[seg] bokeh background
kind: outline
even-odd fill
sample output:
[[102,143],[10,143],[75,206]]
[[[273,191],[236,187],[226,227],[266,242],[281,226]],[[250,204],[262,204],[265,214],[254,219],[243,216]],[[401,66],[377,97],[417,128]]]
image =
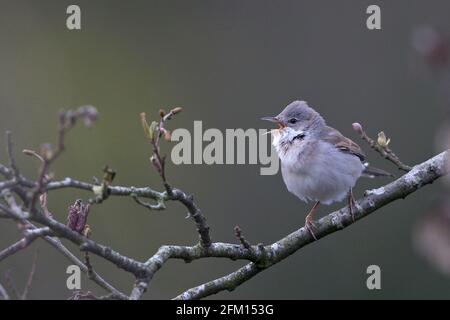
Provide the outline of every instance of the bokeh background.
[[[299,1],[181,1],[76,1],[82,11],[82,31],[70,31],[65,27],[66,9],[74,1],[10,1],[0,0],[0,130],[13,130],[18,162],[24,174],[35,178],[38,163],[20,154],[22,148],[39,148],[40,143],[56,141],[56,116],[59,109],[91,104],[100,110],[100,119],[91,130],[78,126],[67,137],[67,150],[52,169],[57,178],[71,177],[89,181],[107,164],[117,170],[116,184],[163,188],[149,161],[151,151],[144,137],[138,115],[142,111],[155,118],[160,107],[184,106],[184,112],[169,124],[173,127],[192,128],[193,120],[203,120],[203,128],[266,128],[260,116],[276,114],[292,100],[304,99],[319,111],[329,123],[359,143],[367,151],[371,164],[400,175],[394,166],[369,149],[351,129],[351,122],[359,121],[372,137],[382,130],[392,139],[391,146],[406,164],[420,163],[444,148],[436,143],[436,135],[448,113],[445,80],[445,62],[436,65],[413,47],[412,36],[419,26],[432,26],[444,34],[450,32],[448,1]],[[342,232],[335,233],[304,248],[291,257],[247,282],[231,293],[225,292],[212,298],[261,299],[351,299],[450,298],[449,278],[416,248],[417,234],[423,220],[448,191],[441,181],[419,191],[405,200],[392,203]],[[233,227],[239,224],[249,242],[269,244],[300,227],[310,207],[287,192],[280,176],[259,176],[259,165],[175,165],[168,163],[168,178],[172,184],[194,194],[211,227],[213,240],[235,242]],[[185,219],[186,211],[179,203],[169,203],[165,212],[150,212],[134,203],[132,199],[113,197],[91,211],[89,219],[94,239],[136,259],[144,260],[164,244],[195,244],[197,237],[192,221]],[[65,299],[72,294],[66,287],[68,261],[45,242],[37,241],[27,250],[0,263],[0,282],[4,283],[4,274],[10,269],[19,289],[24,286],[35,250],[39,250],[36,273],[29,299]],[[244,263],[217,259],[206,259],[188,264],[172,260],[155,276],[145,299],[171,299],[186,289],[231,272]],[[67,206],[77,198],[88,199],[92,194],[74,190],[55,191],[49,195],[50,209],[58,220],[65,221]],[[128,293],[132,288],[133,278],[102,259],[93,257],[92,262],[96,270],[117,287]],[[0,249],[21,238],[12,221],[0,221]],[[381,5],[382,30],[370,31],[366,28],[366,7],[371,4]],[[372,264],[381,266],[382,290],[369,291],[366,286],[366,267]],[[387,183],[389,179],[360,181],[354,195],[361,197],[364,190]],[[83,275],[82,288],[100,294],[105,293]],[[319,209],[321,216],[338,208],[341,204]],[[6,160],[2,135],[0,161]],[[67,244],[78,254],[77,247]]]

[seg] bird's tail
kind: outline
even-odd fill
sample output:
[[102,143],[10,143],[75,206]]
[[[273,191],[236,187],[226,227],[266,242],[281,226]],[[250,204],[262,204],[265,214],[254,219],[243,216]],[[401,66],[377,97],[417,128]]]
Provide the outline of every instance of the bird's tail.
[[371,178],[386,176],[394,177],[394,175],[388,172],[381,169],[376,168],[368,165],[368,163],[365,163],[365,168],[363,171],[362,176],[366,177]]

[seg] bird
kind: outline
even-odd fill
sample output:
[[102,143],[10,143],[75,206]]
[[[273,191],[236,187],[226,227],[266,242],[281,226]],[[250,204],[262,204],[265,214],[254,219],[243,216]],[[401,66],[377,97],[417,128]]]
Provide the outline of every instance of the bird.
[[349,211],[354,222],[355,220],[353,208],[355,204],[352,189],[360,177],[392,176],[392,174],[380,169],[369,166],[365,160],[366,156],[358,144],[346,137],[337,130],[327,124],[322,116],[305,102],[297,100],[286,106],[281,113],[276,116],[264,117],[260,119],[276,123],[279,128],[269,131],[273,136],[272,143],[281,161],[281,171],[283,180],[289,192],[305,202],[313,201],[314,205],[305,218],[305,226],[315,240],[317,239],[313,230],[315,226],[313,218],[319,205],[322,204],[329,205],[335,202],[343,201],[347,197]]

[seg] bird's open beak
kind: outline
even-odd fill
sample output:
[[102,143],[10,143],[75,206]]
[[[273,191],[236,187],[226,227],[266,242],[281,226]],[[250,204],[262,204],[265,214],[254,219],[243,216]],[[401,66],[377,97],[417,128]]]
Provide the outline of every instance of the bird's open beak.
[[286,125],[280,120],[276,117],[268,116],[270,117],[264,117],[260,119],[263,120],[273,122],[277,124],[278,124],[279,128],[277,129],[282,129],[286,127]]

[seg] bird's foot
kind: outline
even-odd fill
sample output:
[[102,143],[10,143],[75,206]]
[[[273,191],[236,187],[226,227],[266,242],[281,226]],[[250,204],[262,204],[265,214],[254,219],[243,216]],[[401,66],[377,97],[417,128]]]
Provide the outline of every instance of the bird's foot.
[[306,217],[305,222],[305,226],[306,228],[314,239],[315,240],[317,240],[317,238],[314,233],[313,229],[317,227],[316,226],[314,222],[311,217]]
[[353,210],[353,205],[354,205],[351,201],[348,206],[349,212],[352,218],[352,221],[355,222],[356,220],[355,221],[355,216]]
[[348,209],[350,214],[352,218],[352,221],[355,222],[355,217],[353,208],[356,207],[355,200],[354,200],[352,191],[350,190],[348,198]]

